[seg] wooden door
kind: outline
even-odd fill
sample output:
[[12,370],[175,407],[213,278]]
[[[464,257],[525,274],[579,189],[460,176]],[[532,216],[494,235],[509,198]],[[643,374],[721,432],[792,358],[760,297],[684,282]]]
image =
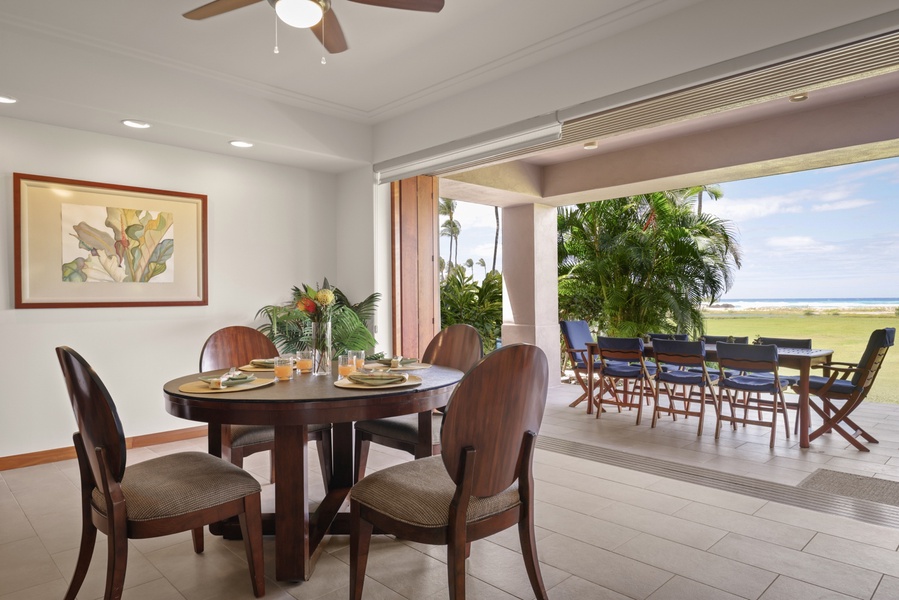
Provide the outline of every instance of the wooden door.
[[391,202],[392,224],[394,353],[398,355],[420,357],[430,341],[440,329],[437,262],[438,252],[438,179],[434,177],[420,176],[391,183]]

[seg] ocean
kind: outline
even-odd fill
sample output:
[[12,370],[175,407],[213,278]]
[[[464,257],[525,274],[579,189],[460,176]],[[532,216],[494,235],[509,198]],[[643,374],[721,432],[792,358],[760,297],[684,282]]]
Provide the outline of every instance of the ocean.
[[771,309],[819,309],[823,310],[834,309],[870,309],[881,308],[894,309],[899,306],[899,298],[771,298],[767,299],[722,299],[715,303],[711,308],[738,310]]

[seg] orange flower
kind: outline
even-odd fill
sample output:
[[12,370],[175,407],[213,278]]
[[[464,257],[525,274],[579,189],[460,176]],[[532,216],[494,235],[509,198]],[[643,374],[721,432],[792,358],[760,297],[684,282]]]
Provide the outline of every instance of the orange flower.
[[297,303],[297,308],[306,312],[313,315],[316,311],[316,304],[312,299],[307,297],[302,297]]

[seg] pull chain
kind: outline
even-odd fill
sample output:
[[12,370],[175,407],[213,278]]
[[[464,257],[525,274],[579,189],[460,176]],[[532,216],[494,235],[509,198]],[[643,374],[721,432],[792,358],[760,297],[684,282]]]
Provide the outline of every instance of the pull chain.
[[321,62],[322,66],[326,64],[325,51],[326,51],[325,42],[325,14],[323,14],[321,23],[322,29],[322,40],[323,52]]
[[278,41],[278,23],[279,19],[276,13],[275,16],[275,43],[273,52],[274,54],[278,54],[279,52]]

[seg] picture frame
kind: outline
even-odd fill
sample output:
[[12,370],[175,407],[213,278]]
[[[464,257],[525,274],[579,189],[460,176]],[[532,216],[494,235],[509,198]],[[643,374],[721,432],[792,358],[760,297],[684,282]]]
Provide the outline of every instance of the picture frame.
[[69,308],[187,306],[208,305],[207,238],[207,199],[206,195],[27,174],[13,173],[15,308]]

